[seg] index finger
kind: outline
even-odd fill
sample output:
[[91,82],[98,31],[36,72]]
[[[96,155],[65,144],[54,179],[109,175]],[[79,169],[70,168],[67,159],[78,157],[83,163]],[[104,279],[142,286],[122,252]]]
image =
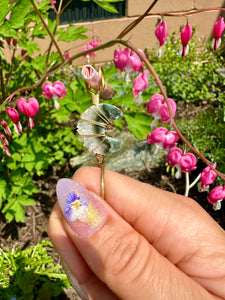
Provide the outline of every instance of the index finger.
[[[222,228],[193,200],[180,195],[173,194],[156,188],[148,184],[142,183],[123,175],[107,170],[105,172],[105,200],[112,206],[115,211],[129,223],[153,245],[157,251],[163,255],[184,272],[194,278],[212,292],[216,294],[219,285],[220,291],[225,298],[224,280],[225,282],[225,234]],[[73,179],[97,194],[100,194],[100,169],[91,167],[83,167],[74,174]],[[212,256],[214,257],[212,264]],[[221,292],[221,285],[223,287]]]

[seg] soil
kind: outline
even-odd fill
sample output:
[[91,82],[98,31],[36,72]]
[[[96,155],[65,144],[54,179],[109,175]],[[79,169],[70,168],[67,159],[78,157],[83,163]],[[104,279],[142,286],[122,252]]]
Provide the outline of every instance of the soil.
[[[39,186],[40,193],[34,196],[37,205],[26,208],[26,219],[25,223],[17,223],[15,222],[7,223],[3,215],[0,214],[0,233],[1,247],[7,247],[10,249],[17,247],[24,249],[31,246],[44,239],[48,240],[47,227],[49,216],[56,201],[56,196],[55,189],[58,179],[62,177],[70,177],[74,171],[67,162],[64,166],[56,166],[49,168],[44,176],[34,178],[34,182]],[[165,168],[155,168],[157,169],[146,170],[139,172],[121,172],[124,174],[146,183],[153,185],[162,189],[182,194],[184,193],[184,180],[175,180],[170,174],[166,173]],[[211,204],[207,202],[206,197],[207,193],[199,193],[196,186],[190,192],[190,196],[195,200],[215,219],[218,224],[225,229],[225,203],[222,204],[222,209],[218,211],[214,211]],[[74,291],[72,288],[64,291],[59,299],[77,299]],[[56,263],[60,262],[60,258],[54,249],[49,249],[49,253],[53,256]],[[188,112],[191,112],[196,115],[196,112],[188,108]],[[194,179],[196,175],[193,171],[191,175]],[[192,114],[188,117],[191,118]]]

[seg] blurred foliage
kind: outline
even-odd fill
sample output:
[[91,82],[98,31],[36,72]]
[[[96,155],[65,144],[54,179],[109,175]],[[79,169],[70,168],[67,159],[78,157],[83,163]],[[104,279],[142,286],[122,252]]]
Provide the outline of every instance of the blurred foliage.
[[24,250],[17,248],[11,250],[7,249],[0,249],[0,299],[4,300],[8,300],[12,298],[16,298],[16,300],[24,300],[43,299],[47,300],[59,298],[63,292],[63,288],[71,286],[66,275],[62,270],[62,267],[58,264],[53,266],[53,259],[47,252],[47,248],[53,248],[52,244],[48,241],[42,240],[42,242],[36,245]]

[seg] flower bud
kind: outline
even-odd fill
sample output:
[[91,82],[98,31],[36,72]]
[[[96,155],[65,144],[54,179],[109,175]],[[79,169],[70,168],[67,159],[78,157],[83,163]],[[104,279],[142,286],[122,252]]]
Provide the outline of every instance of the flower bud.
[[166,43],[165,42],[167,35],[167,26],[165,22],[161,20],[158,25],[155,31],[155,34],[159,42],[160,46],[162,46]]
[[221,43],[221,37],[223,32],[225,28],[224,18],[223,17],[219,17],[221,18],[215,23],[213,31],[214,37],[212,45],[213,47],[214,52],[220,45]]
[[14,124],[17,124],[19,121],[19,114],[15,108],[7,107],[6,108],[6,112]]
[[181,32],[182,51],[182,57],[188,53],[188,44],[191,38],[192,34],[192,26],[189,24],[188,24],[184,26]]
[[2,145],[4,148],[9,146],[9,143],[5,136],[2,134],[0,134],[0,137]]
[[22,134],[22,127],[19,121],[19,115],[16,109],[10,107],[6,107],[6,112],[9,116],[12,121],[15,125],[14,124],[15,129],[18,134]]
[[5,133],[9,136],[13,135],[12,134],[10,128],[9,128],[7,123],[3,118],[1,121],[1,125],[3,126]]

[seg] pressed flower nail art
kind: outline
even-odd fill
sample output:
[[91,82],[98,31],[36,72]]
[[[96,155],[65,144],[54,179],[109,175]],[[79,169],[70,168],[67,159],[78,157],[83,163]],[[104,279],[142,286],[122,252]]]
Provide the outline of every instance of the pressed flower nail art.
[[78,195],[74,192],[70,192],[72,193],[69,193],[66,199],[66,204],[64,208],[64,211],[65,215],[70,222],[74,221],[78,219],[79,220],[82,222],[86,220],[88,216],[88,207],[87,203],[83,197],[81,196],[76,196]]
[[74,232],[79,236],[87,237],[91,235],[99,229],[103,225],[106,218],[107,214],[103,205],[96,195],[91,193],[78,183],[70,179],[65,179],[65,178],[58,181],[56,190],[59,204],[64,215],[68,223]]

